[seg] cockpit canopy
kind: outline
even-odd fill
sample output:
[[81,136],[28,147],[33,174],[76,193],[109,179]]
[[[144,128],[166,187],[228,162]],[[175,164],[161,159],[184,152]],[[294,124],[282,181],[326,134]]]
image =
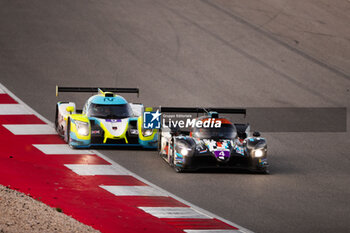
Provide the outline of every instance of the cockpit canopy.
[[119,119],[131,117],[133,113],[132,109],[129,103],[123,104],[112,105],[110,104],[99,104],[91,103],[88,108],[86,113],[88,117],[92,117],[108,119]]
[[215,119],[216,122],[221,120],[221,127],[215,127],[215,125],[210,125],[210,127],[199,127],[201,128],[195,127],[191,129],[192,137],[202,139],[234,139],[237,135],[237,131],[235,127],[232,123],[225,119]]

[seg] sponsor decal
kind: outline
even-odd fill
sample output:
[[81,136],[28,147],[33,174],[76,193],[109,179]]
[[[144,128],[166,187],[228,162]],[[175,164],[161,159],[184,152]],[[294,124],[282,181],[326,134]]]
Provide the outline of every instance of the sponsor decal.
[[235,145],[234,149],[236,153],[241,155],[244,156],[244,147],[242,146]]
[[104,121],[113,123],[122,122],[122,120],[120,119],[107,119]]
[[225,160],[230,157],[230,152],[225,150],[216,150],[218,151],[214,151],[215,157],[221,160]]
[[[200,120],[193,118],[192,120],[192,116],[187,114],[175,114],[171,115],[169,114],[165,114],[163,115],[163,119],[161,120],[162,113],[159,113],[159,109],[155,112],[144,112],[144,118],[143,127],[146,129],[158,129],[162,126],[162,127],[177,128],[220,128],[222,123],[221,120],[218,120],[214,118],[208,118],[205,120]],[[181,119],[175,119],[177,118],[183,118]]]
[[197,120],[195,119],[177,120],[173,120],[170,118],[167,120],[163,119],[163,125],[169,127],[189,128],[189,127],[194,128],[220,128],[221,126],[221,121],[214,120],[216,119],[214,118],[210,118],[204,121]]
[[100,134],[100,130],[93,130],[92,129],[91,134]]

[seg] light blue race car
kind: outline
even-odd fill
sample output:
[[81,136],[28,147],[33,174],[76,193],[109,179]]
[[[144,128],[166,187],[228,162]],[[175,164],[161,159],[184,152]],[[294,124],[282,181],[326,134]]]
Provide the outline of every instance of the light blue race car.
[[152,111],[152,108],[146,108],[141,104],[128,103],[126,99],[115,93],[135,93],[139,95],[139,88],[106,88],[84,87],[62,87],[56,86],[56,97],[61,92],[74,92],[97,93],[89,98],[86,102],[82,110],[77,110],[74,102],[58,102],[56,106],[55,125],[56,130],[72,148],[88,148],[92,146],[140,146],[144,148],[157,148],[157,130],[153,129],[143,129],[143,115],[144,111]]

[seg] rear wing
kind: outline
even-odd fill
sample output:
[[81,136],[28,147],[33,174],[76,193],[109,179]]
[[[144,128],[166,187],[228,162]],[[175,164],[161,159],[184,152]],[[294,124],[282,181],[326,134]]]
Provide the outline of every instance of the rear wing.
[[58,96],[59,92],[73,92],[92,93],[101,91],[105,92],[122,93],[136,93],[138,98],[139,96],[139,89],[137,88],[119,88],[101,87],[64,87],[56,86],[56,96]]
[[246,109],[240,108],[219,108],[207,107],[203,108],[195,107],[161,107],[160,106],[159,111],[164,113],[168,112],[187,113],[197,113],[197,117],[199,113],[204,113],[215,112],[225,114],[241,114],[245,116],[246,116]]

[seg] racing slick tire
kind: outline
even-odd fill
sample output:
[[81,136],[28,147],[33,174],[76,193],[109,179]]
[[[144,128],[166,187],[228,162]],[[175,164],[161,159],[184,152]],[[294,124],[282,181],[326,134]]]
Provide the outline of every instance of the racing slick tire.
[[70,137],[70,133],[71,121],[69,117],[67,121],[67,122],[66,137],[68,145],[72,148],[74,148],[71,143],[70,141],[71,141]]
[[56,104],[55,119],[55,128],[58,133],[58,105]]
[[265,169],[261,171],[260,170],[260,174],[262,174],[269,175],[270,173],[269,169]]
[[174,164],[174,169],[176,173],[183,173],[185,170],[184,169],[179,167],[175,165]]
[[62,137],[64,137],[64,131],[62,127],[60,127],[58,120],[59,114],[58,105],[56,104],[55,120],[55,129],[59,136],[60,135]]
[[251,171],[256,174],[269,175],[270,173],[269,169],[267,168],[263,169],[259,169]]

